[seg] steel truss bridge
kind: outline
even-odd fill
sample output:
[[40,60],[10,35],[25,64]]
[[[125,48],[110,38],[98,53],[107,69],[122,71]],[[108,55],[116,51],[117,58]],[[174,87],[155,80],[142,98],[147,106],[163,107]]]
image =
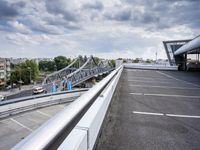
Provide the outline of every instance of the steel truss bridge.
[[61,86],[66,87],[68,82],[70,81],[73,87],[95,76],[101,75],[105,73],[107,73],[113,70],[114,69],[108,60],[99,60],[98,64],[97,62],[96,62],[94,57],[92,56],[88,57],[82,57],[80,56],[76,58],[71,64],[64,68],[51,74],[47,75],[43,81],[42,85],[47,89],[49,86],[50,85],[55,84],[61,87]]

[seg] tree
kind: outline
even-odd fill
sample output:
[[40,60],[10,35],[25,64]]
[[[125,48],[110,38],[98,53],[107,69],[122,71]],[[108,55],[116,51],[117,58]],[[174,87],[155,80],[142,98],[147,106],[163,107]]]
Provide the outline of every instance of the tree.
[[139,63],[140,59],[139,61],[139,58],[135,58],[137,59],[133,60],[133,63]]
[[56,61],[40,61],[39,64],[39,70],[42,71],[52,71],[50,72],[54,71],[54,66],[56,65],[55,62]]
[[71,63],[71,59],[69,58],[64,57],[66,56],[58,56],[54,58],[56,68],[58,69],[56,70],[59,70],[66,67],[67,66]]
[[26,60],[26,61],[19,64],[15,66],[14,70],[11,73],[10,83],[19,83],[19,81],[23,81],[24,84],[28,84],[32,81],[30,80],[36,80],[38,78],[39,72],[38,66],[36,62],[32,60]]
[[112,67],[115,67],[116,65],[116,61],[113,59],[111,59],[110,62],[112,65]]
[[150,59],[148,59],[147,58],[146,63],[152,63],[154,61]]
[[100,58],[96,57],[94,57],[94,60],[96,64],[99,64],[100,60]]

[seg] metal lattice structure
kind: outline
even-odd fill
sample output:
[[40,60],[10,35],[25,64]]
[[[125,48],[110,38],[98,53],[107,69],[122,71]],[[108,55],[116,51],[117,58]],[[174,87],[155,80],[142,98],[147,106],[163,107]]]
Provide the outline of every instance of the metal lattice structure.
[[64,83],[62,84],[67,84],[68,80],[69,81],[72,83],[72,87],[73,86],[77,85],[95,76],[100,75],[104,73],[107,73],[113,70],[113,68],[111,64],[110,64],[108,60],[99,60],[101,61],[97,64],[93,56],[92,56],[88,58],[84,57],[86,58],[79,57],[74,60],[70,65],[58,71],[48,75],[43,81],[43,86],[46,87],[51,84],[54,83],[58,84],[62,82]]

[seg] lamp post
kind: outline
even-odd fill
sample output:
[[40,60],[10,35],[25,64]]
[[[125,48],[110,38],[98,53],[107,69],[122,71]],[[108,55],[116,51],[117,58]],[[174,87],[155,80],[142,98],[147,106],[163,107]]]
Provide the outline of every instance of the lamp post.
[[18,81],[19,85],[19,90],[21,90],[22,79],[21,78],[21,67],[19,70],[20,80]]
[[157,49],[155,54],[156,56],[156,65],[157,63]]
[[31,80],[31,69],[32,68],[28,67],[29,73],[30,85],[32,83]]

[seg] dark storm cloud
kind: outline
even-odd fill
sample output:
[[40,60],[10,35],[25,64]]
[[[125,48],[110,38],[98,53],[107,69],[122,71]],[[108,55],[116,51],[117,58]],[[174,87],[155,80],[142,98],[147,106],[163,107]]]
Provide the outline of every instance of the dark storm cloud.
[[[160,29],[169,28],[180,25],[184,25],[189,27],[192,28],[199,28],[200,20],[198,16],[200,13],[200,0],[168,0],[164,1],[156,0],[121,0],[122,3],[121,6],[117,6],[117,11],[109,11],[104,14],[105,18],[109,20],[112,20],[129,23],[134,26],[142,26],[147,29],[159,30]],[[138,9],[139,7],[143,8],[143,10]]]
[[64,16],[64,20],[65,19],[68,21],[77,21],[78,19],[78,15],[75,10],[72,9],[68,7],[66,1],[62,0],[46,0],[46,8],[48,12],[55,15],[59,15],[60,14]]
[[14,17],[18,15],[19,14],[18,9],[19,11],[21,7],[22,9],[25,5],[25,4],[24,2],[10,3],[6,1],[2,0],[0,3],[0,19],[6,19]]
[[83,4],[82,8],[84,9],[88,9],[101,10],[105,7],[104,6],[100,1],[96,1],[94,2]]
[[125,21],[130,21],[132,18],[132,13],[130,9],[123,9],[121,10],[120,10],[115,13],[112,12],[112,11],[108,13],[106,13],[104,14],[106,18],[110,20]]

